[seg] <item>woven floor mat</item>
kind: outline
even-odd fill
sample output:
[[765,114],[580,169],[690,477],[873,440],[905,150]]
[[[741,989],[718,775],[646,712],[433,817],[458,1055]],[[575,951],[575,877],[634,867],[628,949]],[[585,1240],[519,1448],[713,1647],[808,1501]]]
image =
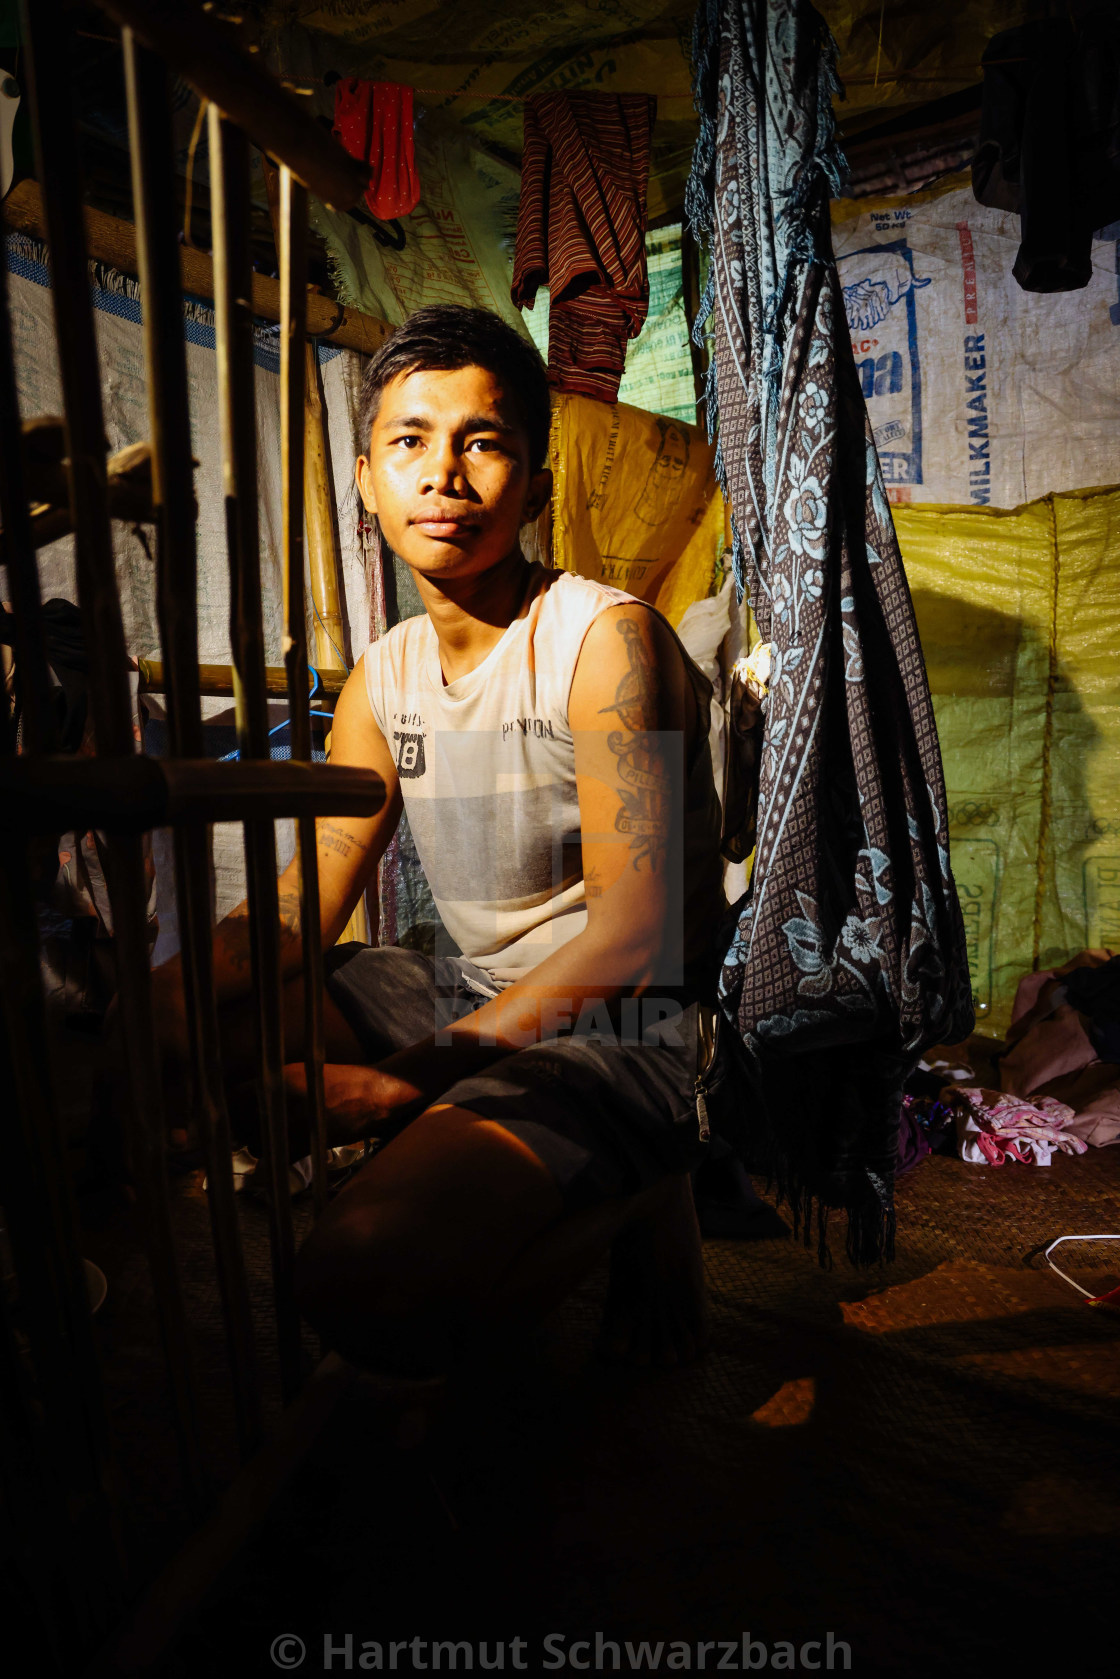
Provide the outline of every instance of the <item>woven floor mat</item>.
[[[933,1156],[898,1184],[898,1256],[892,1265],[856,1273],[843,1258],[843,1227],[832,1228],[833,1269],[791,1238],[704,1244],[711,1303],[711,1351],[698,1366],[664,1371],[604,1368],[591,1357],[606,1280],[601,1267],[507,1363],[460,1380],[439,1428],[419,1451],[400,1453],[356,1396],[326,1430],[307,1468],[184,1642],[168,1674],[267,1670],[270,1639],[294,1631],[314,1650],[324,1629],[357,1638],[567,1636],[692,1640],[841,1638],[850,1645],[856,1674],[978,1676],[1076,1663],[1081,1676],[1112,1671],[1115,1534],[1120,1531],[1120,1315],[1093,1308],[1026,1254],[1061,1233],[1120,1230],[1120,1147],[1038,1168],[986,1168]],[[175,1494],[174,1451],[145,1266],[130,1230],[104,1230],[86,1245],[109,1278],[109,1297],[98,1318],[123,1466],[140,1503],[139,1536],[158,1554]],[[202,1389],[207,1455],[221,1479],[231,1441],[221,1318],[200,1184],[191,1177],[174,1185],[174,1215]],[[243,1200],[240,1215],[271,1410],[276,1394],[266,1212]],[[1104,1282],[1108,1257],[1094,1252],[1091,1265],[1062,1264],[1088,1286]],[[311,1211],[295,1205],[301,1235]]]

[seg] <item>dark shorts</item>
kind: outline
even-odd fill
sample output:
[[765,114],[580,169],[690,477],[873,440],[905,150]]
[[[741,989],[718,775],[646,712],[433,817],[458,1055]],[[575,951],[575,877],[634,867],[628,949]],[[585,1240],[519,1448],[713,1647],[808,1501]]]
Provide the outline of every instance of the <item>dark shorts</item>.
[[[570,1210],[639,1191],[668,1174],[694,1169],[707,1155],[709,1145],[701,1140],[695,1082],[702,1055],[697,1002],[680,993],[660,999],[630,998],[612,1006],[613,1023],[603,1011],[582,1017],[560,1035],[507,1056],[483,1073],[452,1081],[438,1098],[500,1124],[529,1147],[549,1169]],[[372,1063],[424,1038],[497,994],[489,976],[462,957],[432,957],[402,948],[347,944],[326,953],[326,988]],[[717,1061],[708,1080],[709,1091],[725,1076]]]

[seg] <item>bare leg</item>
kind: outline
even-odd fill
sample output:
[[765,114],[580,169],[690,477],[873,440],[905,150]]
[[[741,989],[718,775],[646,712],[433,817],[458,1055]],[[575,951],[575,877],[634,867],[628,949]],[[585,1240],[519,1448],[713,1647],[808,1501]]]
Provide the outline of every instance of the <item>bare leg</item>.
[[[458,1356],[492,1336],[507,1337],[540,1319],[593,1267],[624,1228],[649,1222],[660,1227],[680,1199],[680,1180],[668,1180],[639,1196],[611,1201],[567,1217],[553,1178],[531,1150],[499,1125],[449,1105],[430,1109],[391,1142],[335,1201],[299,1254],[297,1280],[304,1313],[338,1350],[361,1365],[416,1375],[440,1373]],[[661,1330],[642,1339],[638,1355],[650,1361],[689,1357],[696,1342]],[[678,1308],[697,1278],[694,1265],[685,1263],[674,1276],[667,1243],[649,1245],[661,1254],[658,1278],[672,1282],[679,1320],[688,1316]],[[646,1277],[642,1302],[652,1326],[658,1289]],[[620,1282],[615,1284],[616,1344],[622,1309]],[[634,1249],[630,1275],[640,1270]]]

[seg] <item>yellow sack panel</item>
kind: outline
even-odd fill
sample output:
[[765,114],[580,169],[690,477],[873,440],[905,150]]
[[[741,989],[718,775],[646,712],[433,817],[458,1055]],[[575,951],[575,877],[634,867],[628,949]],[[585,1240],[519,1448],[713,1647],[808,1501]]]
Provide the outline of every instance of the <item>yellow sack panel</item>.
[[610,405],[578,395],[561,394],[554,399],[549,455],[554,477],[552,517],[553,564],[624,590],[657,606],[675,626],[689,605],[711,593],[717,562],[724,549],[725,507],[713,473],[713,451],[698,428],[618,403]]
[[1053,967],[1085,947],[1120,948],[1120,787],[1115,768],[1120,750],[1120,683],[1116,678],[1120,630],[1120,488],[1052,495],[1016,509],[898,506],[893,511],[917,614],[938,724],[948,792],[952,863],[964,913],[979,1027],[998,1036],[1006,1032],[1018,979],[1034,967]]

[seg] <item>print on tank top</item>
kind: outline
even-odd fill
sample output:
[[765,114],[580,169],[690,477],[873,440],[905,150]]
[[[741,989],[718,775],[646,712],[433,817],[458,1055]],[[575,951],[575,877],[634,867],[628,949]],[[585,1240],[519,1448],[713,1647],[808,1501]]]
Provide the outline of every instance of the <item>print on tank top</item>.
[[428,732],[420,712],[408,712],[400,714],[393,712],[394,727],[392,732],[394,745],[394,756],[399,776],[403,779],[414,779],[422,777],[426,770],[425,738]]

